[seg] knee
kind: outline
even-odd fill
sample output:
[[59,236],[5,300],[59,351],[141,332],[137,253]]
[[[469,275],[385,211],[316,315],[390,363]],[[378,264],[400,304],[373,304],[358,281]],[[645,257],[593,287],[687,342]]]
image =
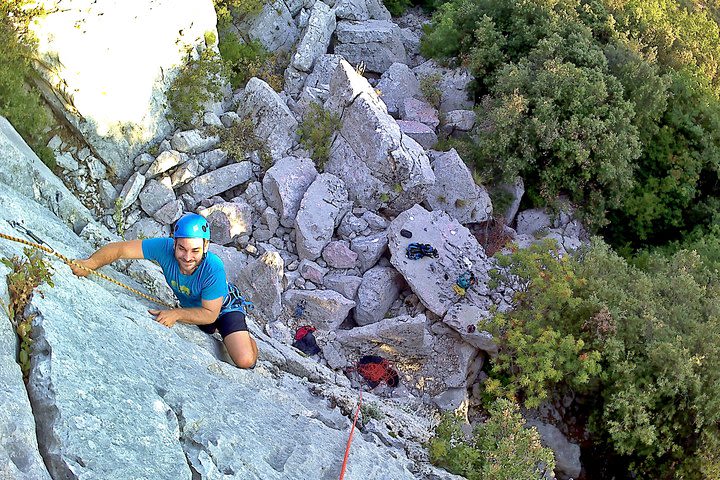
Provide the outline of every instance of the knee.
[[232,356],[232,358],[237,367],[243,369],[249,369],[254,367],[256,363],[257,357],[253,352],[243,352]]

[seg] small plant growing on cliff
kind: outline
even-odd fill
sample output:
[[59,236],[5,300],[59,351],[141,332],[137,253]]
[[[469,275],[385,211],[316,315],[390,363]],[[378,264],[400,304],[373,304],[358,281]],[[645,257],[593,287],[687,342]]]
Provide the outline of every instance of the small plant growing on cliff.
[[442,96],[440,85],[443,76],[439,73],[434,73],[432,74],[424,75],[419,79],[419,83],[421,92],[427,101],[434,107],[439,110]]
[[554,469],[554,457],[552,451],[540,445],[540,436],[535,428],[527,428],[517,405],[505,399],[498,399],[489,407],[489,420],[475,428],[472,435],[466,435],[461,428],[461,419],[446,412],[436,430],[435,435],[428,443],[431,462],[453,473],[465,476],[468,480],[535,480],[543,477]]
[[25,317],[24,312],[31,299],[35,289],[44,282],[53,288],[51,268],[46,264],[41,253],[30,248],[24,248],[25,257],[14,256],[10,259],[2,258],[0,262],[12,270],[6,278],[9,295],[9,304],[4,306],[11,321],[20,339],[20,347],[17,360],[26,379],[30,368],[30,354],[33,340],[30,338],[32,317]]
[[324,166],[330,155],[330,150],[335,132],[340,128],[340,119],[338,115],[324,110],[322,106],[316,103],[312,103],[308,112],[303,119],[298,130],[300,141],[304,148],[312,151],[313,158],[319,170],[323,170]]
[[170,120],[180,127],[190,127],[194,126],[206,103],[220,100],[222,96],[222,89],[226,73],[226,69],[218,54],[208,46],[215,42],[214,33],[206,37],[207,46],[198,54],[197,58],[193,58],[193,48],[187,50],[188,61],[181,69],[168,91],[167,96],[170,108]]
[[122,237],[124,235],[125,227],[124,218],[122,209],[123,203],[123,199],[117,198],[114,205],[113,220],[116,226],[117,231],[118,235]]
[[211,130],[211,134],[218,134],[221,141],[219,147],[224,151],[228,153],[229,157],[236,161],[244,161],[249,153],[256,151],[260,152],[261,160],[270,155],[265,152],[263,143],[255,134],[253,121],[247,117],[242,117],[230,127],[225,129],[221,128]]

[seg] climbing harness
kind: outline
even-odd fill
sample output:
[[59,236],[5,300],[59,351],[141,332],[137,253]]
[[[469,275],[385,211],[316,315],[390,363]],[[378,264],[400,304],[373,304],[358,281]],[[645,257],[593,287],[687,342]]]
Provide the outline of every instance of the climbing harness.
[[33,242],[20,238],[5,234],[0,232],[0,238],[19,243],[44,251],[57,257],[68,265],[72,265],[104,279],[128,290],[143,298],[159,305],[165,306],[169,308],[175,307],[163,301],[148,295],[134,288],[120,282],[104,274],[81,265],[77,263],[72,259],[61,254],[25,227],[17,222],[10,221],[9,224],[14,228],[36,241]]
[[413,260],[417,260],[427,256],[427,257],[438,258],[439,254],[435,248],[428,244],[418,243],[413,242],[409,244],[406,249],[406,258]]
[[228,295],[225,299],[222,306],[222,310],[233,308],[234,309],[240,309],[246,316],[254,307],[253,302],[247,300],[241,295],[240,290],[235,284],[228,282]]

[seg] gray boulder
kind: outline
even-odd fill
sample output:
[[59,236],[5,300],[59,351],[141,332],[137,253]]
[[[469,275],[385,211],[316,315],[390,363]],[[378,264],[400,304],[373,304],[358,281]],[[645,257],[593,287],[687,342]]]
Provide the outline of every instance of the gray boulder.
[[447,152],[439,152],[431,154],[431,164],[437,180],[428,193],[427,203],[434,210],[443,210],[463,224],[487,221],[492,215],[492,203],[486,189],[476,184],[470,171],[454,148]]
[[355,299],[356,297],[357,291],[362,281],[362,277],[351,275],[345,275],[337,273],[329,274],[324,277],[324,286],[341,294],[348,299]]
[[390,21],[382,20],[368,20],[364,21],[338,21],[335,33],[337,41],[335,45],[335,53],[343,56],[350,64],[357,65],[363,62],[367,71],[381,74],[394,63],[407,63],[407,55],[401,39],[401,33],[399,27]]
[[334,268],[343,269],[354,268],[356,264],[358,256],[355,252],[350,249],[347,241],[330,241],[325,247],[322,252],[322,257],[330,267]]
[[226,245],[230,243],[236,238],[243,235],[248,235],[252,232],[253,218],[253,210],[251,206],[241,198],[237,198],[230,202],[221,202],[199,211],[200,214],[207,218],[211,228],[211,241],[222,245]]
[[[444,315],[450,307],[461,298],[452,287],[463,273],[469,272],[475,276],[477,283],[468,290],[467,294],[487,295],[488,271],[491,267],[483,250],[469,230],[443,212],[439,211],[429,212],[417,204],[393,220],[388,230],[388,241],[392,264],[403,276],[414,292],[428,309],[440,316]],[[438,258],[424,257],[417,259],[409,259],[406,255],[407,246],[411,243],[430,244],[438,252]],[[399,234],[403,228],[412,234],[412,238],[407,238]]]
[[406,97],[399,104],[400,108],[399,113],[401,119],[407,121],[412,121],[419,122],[428,126],[434,131],[438,127],[439,123],[438,113],[436,109],[426,102],[412,97]]
[[182,200],[175,200],[166,204],[155,212],[152,217],[161,223],[167,225],[171,225],[181,217],[185,207]]
[[227,247],[210,242],[209,251],[215,254],[222,260],[228,281],[237,285],[239,281],[238,279],[242,271],[248,263],[248,255],[244,252],[239,251],[233,246]]
[[373,267],[387,250],[388,246],[388,236],[386,232],[381,232],[367,236],[362,236],[354,238],[351,242],[350,249],[358,254],[358,260],[361,272],[364,272]]
[[234,20],[239,32],[247,32],[250,38],[259,42],[270,52],[282,51],[289,52],[298,40],[300,32],[286,3],[282,0],[274,0],[264,4],[261,12],[257,15]]
[[318,173],[313,162],[308,158],[285,157],[277,161],[272,167],[267,170],[262,182],[263,192],[269,206],[279,213],[281,225],[288,228],[294,226],[296,215],[305,192],[317,177]]
[[164,225],[152,218],[142,218],[131,225],[125,232],[125,239],[129,240],[162,237],[167,237],[170,233],[170,228],[168,225]]
[[277,319],[282,310],[282,298],[284,275],[284,262],[281,256],[276,252],[265,252],[261,257],[252,261],[245,266],[234,281],[241,291],[245,298],[252,301],[254,305],[251,315],[262,326]]
[[511,184],[504,184],[499,186],[499,188],[505,191],[510,197],[511,201],[504,214],[505,225],[511,225],[515,219],[519,209],[520,203],[525,192],[524,183],[523,179],[520,177],[516,177],[515,181]]
[[335,4],[335,8],[338,19],[346,20],[363,21],[373,19],[378,20],[391,21],[391,16],[388,10],[380,0],[337,0]]
[[310,16],[308,25],[297,47],[296,51],[291,60],[292,67],[302,72],[310,73],[317,58],[322,54],[326,54],[331,38],[333,32],[336,26],[335,11],[331,10],[324,2],[315,2],[310,12]]
[[363,275],[361,283],[357,292],[357,304],[355,312],[355,319],[358,325],[362,326],[377,322],[383,319],[388,310],[398,297],[404,284],[402,277],[397,270],[391,267],[385,267],[377,266],[370,269]]
[[399,116],[400,106],[406,98],[421,98],[422,96],[417,78],[410,68],[405,63],[393,63],[382,75],[376,87],[379,92],[380,97],[387,106],[388,113],[397,118]]
[[304,195],[297,214],[295,224],[295,238],[298,257],[314,260],[320,256],[323,249],[330,241],[334,231],[343,215],[351,208],[348,199],[348,192],[343,182],[337,177],[328,173],[324,173],[317,176]]
[[437,144],[438,138],[433,128],[417,121],[413,121],[397,120],[397,123],[402,133],[403,134],[408,136],[417,142],[422,147],[427,150],[432,148]]
[[[421,314],[415,317],[403,316],[384,319],[370,325],[357,327],[350,330],[336,332],[336,340],[347,350],[351,351],[358,356],[377,354],[379,350],[386,352],[388,360],[405,362],[409,359],[426,358],[432,351],[433,337],[426,328],[426,316]],[[391,348],[378,348],[384,345]]]
[[[298,99],[297,107],[302,117],[312,103],[324,104],[329,97],[330,89],[330,81],[342,57],[334,54],[326,54],[318,57],[315,63],[312,73],[302,80],[304,87]],[[294,92],[290,91],[291,95]]]
[[129,178],[123,187],[119,195],[121,209],[124,210],[130,207],[137,199],[145,184],[146,178],[138,172],[136,172]]
[[384,105],[366,79],[356,73],[347,62],[341,61],[331,82],[331,95],[325,105],[326,110],[341,115],[341,126],[331,148],[325,171],[334,174],[343,179],[349,190],[350,197],[361,206],[374,211],[385,209],[389,215],[394,215],[425,199],[428,188],[436,181],[424,150],[417,142],[402,134],[396,122],[387,112]]
[[146,173],[146,176],[150,178],[154,177],[188,161],[189,156],[176,150],[167,150],[159,154],[155,160],[151,163],[149,168]]
[[201,130],[190,130],[176,133],[171,140],[171,145],[173,149],[183,153],[195,154],[209,151],[215,148],[219,144],[220,140],[219,136],[215,135],[205,135]]
[[154,215],[160,208],[176,199],[175,194],[170,185],[170,179],[167,178],[162,181],[151,179],[144,187],[139,196],[142,210],[149,215]]
[[484,323],[491,318],[490,309],[492,302],[488,301],[485,309],[466,302],[458,303],[452,305],[443,318],[443,322],[455,330],[465,342],[483,351],[493,354],[497,353],[497,344],[491,334],[482,328]]
[[581,452],[580,446],[569,441],[558,428],[553,425],[536,420],[527,420],[527,427],[535,427],[540,435],[542,444],[553,451],[555,458],[555,471],[561,473],[563,478],[577,478],[581,475],[582,465],[580,460]]
[[437,78],[437,87],[441,95],[439,110],[442,112],[447,112],[455,110],[471,110],[475,103],[469,98],[469,93],[468,89],[473,79],[472,74],[465,68],[452,69],[441,67],[433,60],[429,60],[414,68],[413,70],[419,81],[426,77],[430,82]]
[[197,202],[221,193],[243,184],[252,178],[252,166],[251,162],[246,161],[228,165],[198,177],[193,180],[181,189],[182,193],[189,193]]
[[283,304],[292,312],[299,310],[302,312],[301,317],[304,322],[307,322],[319,329],[324,330],[332,331],[336,330],[345,319],[350,311],[355,306],[355,302],[332,290],[301,290],[291,289],[284,292],[282,298]]
[[266,147],[272,158],[276,161],[283,157],[296,144],[298,123],[285,103],[275,91],[263,80],[252,77],[239,97],[237,114],[242,117],[251,119],[254,126],[254,134]]
[[472,130],[475,125],[476,115],[474,111],[470,110],[453,110],[445,113],[443,118],[444,122],[440,127],[440,131],[446,136],[459,136]]

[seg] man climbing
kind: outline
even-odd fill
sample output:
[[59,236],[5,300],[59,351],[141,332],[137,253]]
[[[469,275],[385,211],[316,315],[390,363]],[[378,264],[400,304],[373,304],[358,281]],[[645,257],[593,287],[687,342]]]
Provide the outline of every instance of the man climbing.
[[[210,335],[219,329],[230,357],[239,368],[253,368],[256,362],[258,354],[256,342],[249,334],[245,319],[245,301],[241,298],[237,287],[227,282],[223,263],[215,254],[208,252],[210,229],[206,219],[199,214],[187,213],[177,221],[174,228],[172,238],[156,238],[108,243],[84,260],[75,260],[82,266],[95,270],[120,259],[147,259],[156,261],[161,267],[167,282],[179,300],[181,307],[167,310],[147,310],[154,316],[156,321],[170,328],[177,322],[196,325]],[[78,267],[71,267],[74,274],[83,277],[90,273]]]

